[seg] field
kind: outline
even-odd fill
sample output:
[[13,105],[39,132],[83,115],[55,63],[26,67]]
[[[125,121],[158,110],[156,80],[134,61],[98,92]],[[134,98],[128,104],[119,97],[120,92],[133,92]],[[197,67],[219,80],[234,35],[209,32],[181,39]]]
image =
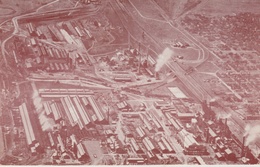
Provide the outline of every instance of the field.
[[2,17],[6,15],[9,15],[15,13],[15,12],[12,8],[3,6],[0,6],[0,17]]
[[[136,0],[129,0],[130,3],[134,5],[135,8],[139,11],[141,15],[147,18],[159,20],[165,20],[162,15],[158,13],[158,11],[154,5],[155,4],[150,1]],[[144,4],[145,2],[145,6]]]
[[207,0],[209,1],[203,0],[155,0],[156,3],[173,19],[185,14],[186,13],[192,10],[193,13],[199,13],[214,16],[220,16],[232,14],[242,12],[247,12],[260,13],[259,7],[260,3],[260,1],[258,0]]
[[0,0],[0,22],[1,22],[5,21],[11,17],[12,17],[16,15],[28,13],[36,11],[36,9],[43,5],[48,3],[52,1],[53,0]]
[[205,88],[205,90],[206,90],[212,94],[214,93],[211,91],[222,92],[230,92],[230,91],[226,86],[221,83],[218,78],[212,75],[207,74],[203,73],[192,73],[192,75],[197,82]]
[[40,9],[39,12],[43,12],[48,11],[60,9],[70,8],[74,7],[74,4],[72,3],[68,0],[63,0],[61,4],[61,1],[58,1],[49,5],[45,7]]
[[221,69],[218,68],[218,67],[210,62],[206,61],[208,62],[206,62],[202,65],[197,68],[198,71],[203,72],[215,73],[216,72]]
[[260,11],[259,9],[260,1],[258,0],[216,0],[210,0],[208,1],[202,5],[197,7],[193,12],[196,13],[202,13],[213,16],[219,16],[232,14],[242,12],[252,12],[257,14],[258,13],[259,15]]
[[5,151],[4,147],[5,149],[4,142],[4,136],[1,128],[0,133],[0,158],[4,153],[5,152],[4,149]]
[[61,88],[66,89],[84,89],[84,87],[78,86],[67,84],[57,83],[53,82],[43,81],[40,82],[36,81],[35,83],[37,88],[42,89],[57,89]]
[[98,47],[91,48],[89,51],[89,54],[92,55],[104,55],[112,52],[116,52],[117,49],[127,48],[128,47],[127,43],[126,45],[117,44],[119,45],[106,45]]
[[127,43],[128,37],[128,33],[126,29],[124,28],[122,23],[118,17],[118,16],[111,7],[112,6],[107,6],[104,11],[104,15],[106,16],[109,21],[109,22],[113,28],[113,29],[110,30],[110,32],[115,38],[115,40],[111,43],[114,44],[118,44]]
[[[190,41],[186,38],[177,30],[170,26],[167,21],[162,21],[160,22],[156,20],[152,20],[148,18],[145,18],[141,16],[135,12],[132,12],[132,17],[134,17],[137,22],[143,27],[143,31],[144,31],[155,38],[149,43],[154,43],[158,46],[159,45],[162,47],[166,47],[164,44],[163,46],[159,44],[160,42],[169,41],[179,40],[180,41],[184,41],[188,43],[190,43]],[[155,8],[154,11],[150,11],[150,13],[149,13],[151,16],[155,14],[156,13],[158,14],[162,12],[160,10]],[[124,4],[128,9],[130,11],[135,11],[135,9],[130,5],[132,4],[125,3]],[[146,4],[145,3],[141,4],[140,2],[139,8],[144,8]],[[143,40],[145,43],[148,38],[145,34],[145,38],[147,38]],[[148,10],[147,13],[148,15]]]
[[22,14],[22,13],[26,13],[34,10],[43,5],[52,1],[54,0],[1,0],[2,4],[9,6],[13,8],[18,12]]
[[173,19],[178,17],[184,14],[190,10],[198,6],[202,1],[200,0],[155,0],[156,3],[167,13],[169,17]]
[[174,51],[174,55],[175,57],[178,56],[183,56],[183,59],[186,60],[197,60],[199,57],[199,51],[193,48],[170,48]]

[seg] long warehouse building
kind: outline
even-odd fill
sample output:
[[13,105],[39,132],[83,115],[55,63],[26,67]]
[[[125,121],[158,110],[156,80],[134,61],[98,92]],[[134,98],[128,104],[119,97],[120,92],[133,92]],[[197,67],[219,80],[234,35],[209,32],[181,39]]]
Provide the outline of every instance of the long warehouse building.
[[[93,120],[91,121],[95,121],[93,122],[97,121],[97,116],[95,114],[92,110],[88,110],[88,114],[89,114],[91,119]],[[90,105],[86,97],[82,97],[81,99],[83,103],[84,106],[87,107]]]
[[76,122],[81,130],[82,128],[83,130],[84,126],[81,121],[79,116],[73,103],[70,97],[69,96],[65,96],[67,97],[64,97],[64,100],[66,104],[72,118],[73,122]]
[[55,121],[58,122],[62,119],[61,113],[56,103],[53,103],[50,105],[54,118]]
[[22,122],[24,127],[26,138],[27,144],[31,147],[32,147],[37,143],[36,138],[34,133],[33,128],[29,115],[26,104],[24,102],[23,104],[19,106],[20,116],[21,114]]
[[91,121],[86,111],[82,105],[79,98],[77,97],[79,96],[76,96],[72,98],[76,106],[78,112],[84,124],[85,125],[89,125],[87,124],[91,123]]
[[100,121],[100,122],[105,120],[105,118],[102,111],[101,112],[100,105],[99,107],[95,100],[91,95],[90,97],[89,95],[88,100],[92,107],[94,111],[96,116],[97,116],[98,121]]
[[67,103],[66,103],[64,98],[60,98],[60,100],[61,102],[67,117],[72,127],[73,127],[78,123],[74,121],[72,117],[71,113],[67,105]]

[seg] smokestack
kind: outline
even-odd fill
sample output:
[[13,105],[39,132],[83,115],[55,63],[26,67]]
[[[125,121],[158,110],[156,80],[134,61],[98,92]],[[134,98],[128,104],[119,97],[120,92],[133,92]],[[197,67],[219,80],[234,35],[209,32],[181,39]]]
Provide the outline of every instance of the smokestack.
[[227,124],[227,118],[221,118],[224,119],[224,132],[226,135],[228,127]]
[[245,156],[244,155],[245,149],[245,142],[246,136],[243,136],[242,147],[241,153],[241,157]]
[[157,81],[159,78],[158,72],[155,72],[154,76]]
[[140,70],[141,60],[140,47],[140,43],[139,41],[138,48],[138,55],[139,53],[138,57],[139,55],[138,66],[138,72],[140,75]]
[[206,143],[210,142],[209,141],[209,128],[206,128]]

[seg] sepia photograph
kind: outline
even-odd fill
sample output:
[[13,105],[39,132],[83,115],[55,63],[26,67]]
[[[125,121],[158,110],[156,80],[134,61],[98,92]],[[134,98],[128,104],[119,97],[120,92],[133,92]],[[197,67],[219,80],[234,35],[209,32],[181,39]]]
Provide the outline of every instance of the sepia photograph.
[[0,0],[0,165],[30,166],[35,165],[115,165],[119,166],[130,165],[168,165],[172,166],[215,165],[260,165],[260,0]]

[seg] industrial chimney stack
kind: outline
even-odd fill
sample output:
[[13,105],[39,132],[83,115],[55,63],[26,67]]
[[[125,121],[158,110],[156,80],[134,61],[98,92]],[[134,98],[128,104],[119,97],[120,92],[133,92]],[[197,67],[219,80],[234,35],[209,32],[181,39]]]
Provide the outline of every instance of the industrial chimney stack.
[[226,135],[228,127],[227,124],[227,118],[225,118],[225,123],[224,132]]
[[158,72],[155,72],[154,75],[155,79],[158,80],[159,80],[159,77]]
[[243,136],[242,146],[241,157],[245,156],[245,150],[246,152],[245,147],[246,147],[245,144],[245,140],[246,136]]
[[140,74],[141,58],[140,48],[140,44],[141,45],[139,41],[138,46],[138,57],[139,55],[138,60],[139,58],[138,63],[138,74]]
[[207,128],[205,129],[206,133],[206,143],[210,142],[209,141],[209,128]]

